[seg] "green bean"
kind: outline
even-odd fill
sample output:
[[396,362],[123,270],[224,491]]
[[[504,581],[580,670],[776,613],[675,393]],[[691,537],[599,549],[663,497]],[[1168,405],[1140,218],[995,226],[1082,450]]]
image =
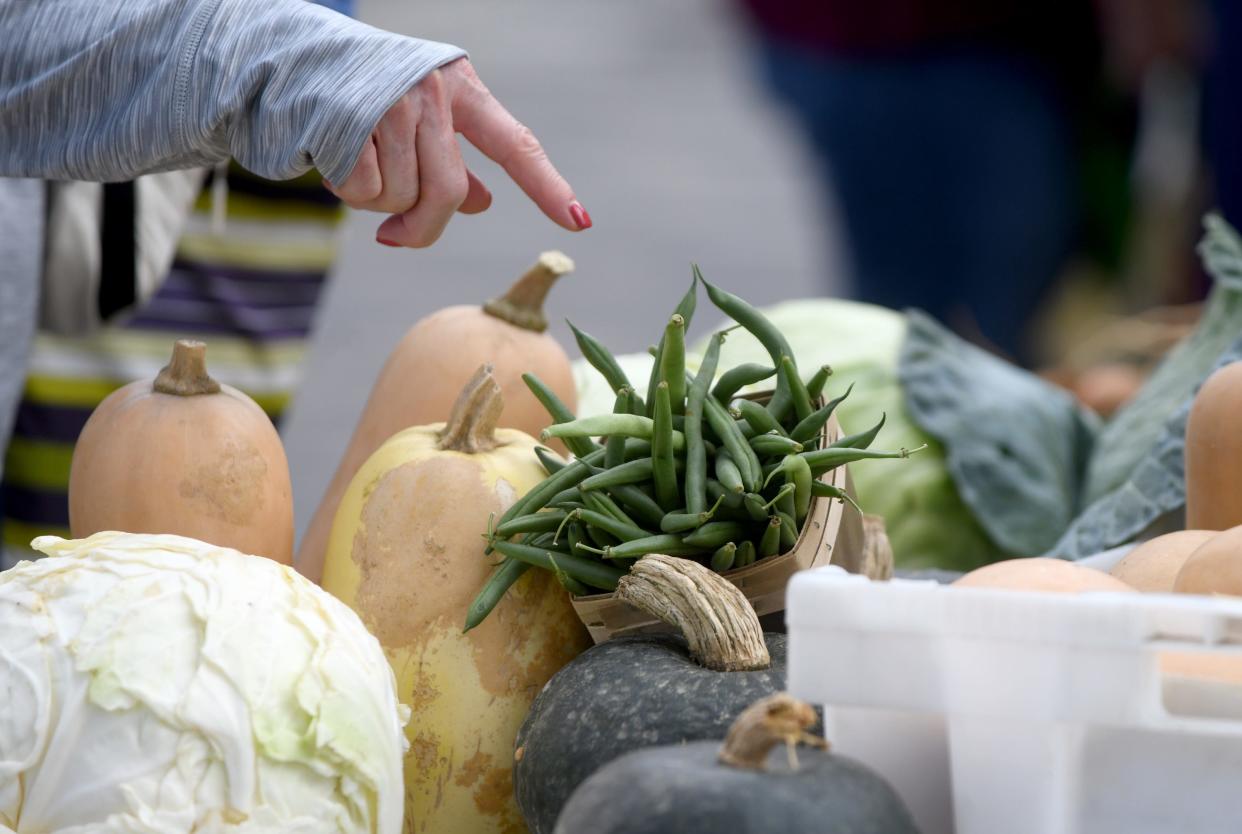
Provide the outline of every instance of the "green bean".
[[[522,378],[527,387],[548,412],[554,424],[572,422],[576,417],[553,391],[549,388],[534,374],[526,373]],[[597,444],[588,438],[572,438],[564,441],[566,447],[576,456],[580,458],[584,457],[598,448]]]
[[795,518],[799,523],[807,517],[812,496],[812,485],[814,479],[809,465],[804,458],[797,455],[789,455],[785,460],[789,462],[788,467],[785,471],[786,484],[791,484],[794,488],[794,498]]
[[788,436],[786,430],[772,416],[765,408],[755,401],[743,398],[736,401],[736,407],[741,416],[752,429],[756,435],[762,435],[772,432],[776,432],[782,436]]
[[780,538],[780,543],[782,552],[786,552],[794,547],[796,544],[799,528],[793,517],[789,514],[785,512],[778,512],[777,516],[781,519]]
[[653,357],[653,361],[649,375],[644,411],[644,415],[649,417],[653,416],[656,387],[661,379],[663,336],[659,345],[648,350]]
[[611,516],[615,519],[624,523],[635,527],[639,526],[616,502],[613,498],[606,493],[599,490],[590,490],[583,494],[584,501],[589,509]]
[[563,490],[577,486],[592,473],[594,465],[603,461],[604,449],[598,449],[585,457],[571,463],[555,474],[550,476],[512,504],[501,517],[498,524],[503,523],[519,516],[531,513],[543,508],[551,498]]
[[606,494],[628,509],[632,519],[641,525],[651,528],[657,528],[665,513],[654,500],[639,488],[633,485],[615,485],[606,489]]
[[711,339],[699,369],[690,386],[685,413],[686,459],[685,490],[687,511],[691,514],[703,512],[706,508],[707,444],[703,437],[703,411],[708,392],[708,388],[715,373],[724,337],[724,333],[715,333]]
[[[567,423],[555,424],[543,430],[541,437],[546,440],[550,438],[561,438],[622,435],[647,440],[651,440],[655,422],[650,418],[629,414],[606,414],[583,417]],[[684,448],[685,438],[682,432],[673,430],[673,451],[680,451]]]
[[824,472],[841,465],[864,459],[888,459],[905,458],[926,448],[926,444],[911,450],[902,449],[894,451],[881,451],[850,448],[831,448],[801,453],[810,465],[814,475],[819,476]]
[[[611,468],[623,462],[627,439],[625,435],[610,435],[605,443],[605,468]],[[627,386],[617,392],[614,404],[613,414],[628,414],[633,393],[633,389]]]
[[480,624],[491,612],[515,582],[531,567],[524,562],[506,555],[468,607],[465,624],[463,631],[467,632]]
[[584,540],[586,534],[583,524],[577,520],[573,520],[568,526],[566,536],[568,547],[568,552],[572,553],[577,551],[577,545]]
[[711,569],[719,573],[725,572],[732,568],[734,563],[737,551],[737,545],[733,542],[727,542],[715,551],[710,560],[710,565]]
[[713,550],[728,541],[733,541],[744,538],[747,533],[747,525],[738,522],[728,521],[711,521],[683,537],[684,544],[706,550]]
[[651,442],[648,440],[644,440],[636,438],[627,438],[625,443],[624,462],[643,457],[651,457]]
[[579,489],[586,491],[611,487],[620,484],[636,484],[650,480],[652,475],[652,458],[648,457],[626,462],[610,469],[597,471],[579,485]]
[[715,306],[747,330],[760,342],[770,355],[774,363],[780,363],[782,355],[792,357],[793,353],[787,341],[778,329],[759,310],[740,298],[708,283],[704,278],[696,265],[693,269],[695,276],[705,289],[710,299]]
[[584,497],[580,489],[576,486],[560,491],[546,502],[545,506],[549,507],[567,504],[582,504]]
[[565,519],[568,513],[557,511],[540,511],[535,513],[515,518],[497,526],[492,533],[492,538],[507,539],[519,534],[537,532],[554,532]]
[[824,388],[829,377],[832,375],[833,371],[831,367],[827,365],[822,365],[806,384],[807,391],[809,396],[813,402],[821,397]]
[[653,464],[652,477],[654,483],[656,501],[665,511],[670,511],[680,505],[680,492],[672,446],[673,429],[671,423],[670,387],[663,379],[657,386],[654,416],[654,428],[652,438],[652,460]]
[[601,527],[584,524],[584,529],[588,538],[599,548],[610,547],[619,543],[619,539]]
[[781,537],[780,533],[782,525],[779,515],[773,515],[770,520],[767,527],[763,533],[758,546],[758,558],[766,558],[775,555],[779,552]]
[[715,460],[715,472],[718,482],[728,491],[738,494],[746,493],[739,467],[726,449],[717,453]]
[[551,561],[552,571],[563,588],[568,591],[571,595],[578,596],[586,596],[591,594],[591,590],[582,583],[570,576],[563,570],[560,567],[551,551],[549,551],[549,560]]
[[[706,491],[708,499],[714,501],[723,499],[723,507],[735,510],[742,508],[742,493],[729,490],[718,480],[714,478],[707,478],[706,483]],[[738,484],[740,487],[740,474]],[[728,454],[723,452],[720,454]]]
[[[736,419],[735,423],[744,438],[748,440],[761,432],[757,432],[753,426],[744,419]],[[731,416],[740,415],[740,411],[731,408],[729,412]]]
[[552,475],[564,468],[568,463],[546,447],[535,447],[535,454],[548,475]]
[[588,526],[588,534],[591,527],[600,529],[622,542],[649,537],[652,533],[641,528],[619,521],[610,515],[587,509],[574,511],[578,518]]
[[752,564],[756,561],[756,549],[753,541],[746,539],[738,547],[737,553],[735,557],[734,566],[736,568],[746,567]]
[[731,456],[739,471],[744,488],[748,491],[753,491],[759,478],[760,466],[756,456],[723,406],[713,398],[707,398],[705,402],[705,417]]
[[618,392],[623,387],[632,387],[625,373],[621,368],[610,351],[597,340],[577,327],[571,322],[567,322],[584,357],[606,380],[614,392]]
[[668,393],[673,414],[683,414],[685,407],[686,385],[685,352],[685,321],[679,314],[673,313],[667,324],[660,352],[660,380],[668,384]]
[[851,495],[844,490],[831,484],[815,479],[812,483],[812,494],[817,497],[823,497],[833,499],[837,499],[849,504],[857,511],[861,514],[862,509]]
[[794,454],[803,451],[803,445],[795,440],[778,434],[770,433],[751,438],[749,442],[750,447],[757,453],[766,456]]
[[798,373],[797,368],[791,355],[781,356],[781,364],[778,370],[785,381],[792,401],[794,411],[798,420],[803,420],[810,416],[813,411],[812,402],[806,387]]
[[683,533],[697,528],[711,520],[720,506],[724,498],[722,493],[711,509],[696,513],[689,512],[679,513],[670,513],[664,516],[660,523],[660,530],[665,533]]
[[747,363],[734,367],[722,374],[719,380],[712,389],[711,395],[721,403],[728,404],[742,388],[762,381],[771,377],[776,374],[776,368],[754,363]]
[[831,444],[828,448],[835,448],[842,449],[846,448],[865,449],[872,443],[885,423],[886,414],[882,413],[880,420],[875,426],[863,432],[841,438]]
[[747,493],[743,499],[744,508],[751,520],[756,522],[760,522],[764,521],[768,518],[767,505],[763,500],[762,496],[755,493]]
[[817,438],[835,410],[852,392],[853,384],[851,384],[843,395],[827,403],[806,418],[801,420],[790,433],[791,437],[801,442],[809,442]]
[[781,423],[785,422],[793,409],[793,399],[787,385],[784,381],[784,376],[780,374],[778,386],[772,393],[765,407],[774,420]]
[[696,309],[697,299],[697,281],[692,270],[692,280],[689,288],[682,298],[679,302],[674,312],[682,317],[686,329],[689,329],[694,314]]
[[661,534],[629,541],[603,549],[600,554],[606,559],[638,558],[653,553],[675,556],[695,555],[702,552],[703,548],[685,544],[680,536],[669,534]]
[[592,587],[611,591],[616,589],[617,582],[624,573],[616,567],[574,554],[561,552],[510,542],[497,542],[497,550],[504,555],[533,566],[551,570],[554,558],[560,568],[572,577]]

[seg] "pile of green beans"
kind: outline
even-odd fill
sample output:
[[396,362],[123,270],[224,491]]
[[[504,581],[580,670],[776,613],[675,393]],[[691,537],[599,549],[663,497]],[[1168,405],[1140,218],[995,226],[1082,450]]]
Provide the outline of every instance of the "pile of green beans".
[[[608,349],[584,331],[570,325],[583,356],[607,381],[617,397],[611,414],[576,418],[546,385],[529,373],[522,378],[553,419],[541,439],[560,438],[576,458],[568,463],[541,448],[538,455],[549,477],[511,506],[487,531],[485,552],[500,557],[491,576],[469,609],[466,630],[481,622],[520,576],[532,566],[549,570],[575,596],[612,591],[633,562],[650,552],[691,558],[722,573],[789,551],[794,546],[815,498],[852,501],[847,494],[819,478],[836,467],[861,459],[906,458],[909,450],[871,450],[885,417],[865,431],[824,443],[824,426],[852,388],[833,400],[823,396],[832,369],[822,366],[804,381],[784,335],[759,311],[743,300],[708,283],[695,266],[691,286],[666,324],[643,398]],[[701,284],[713,304],[738,324],[713,335],[697,373],[688,375],[685,364],[686,337]],[[771,365],[745,364],[717,373],[721,348],[730,330],[738,326],[750,332],[770,354]],[[741,388],[774,379],[767,401],[737,396]]]

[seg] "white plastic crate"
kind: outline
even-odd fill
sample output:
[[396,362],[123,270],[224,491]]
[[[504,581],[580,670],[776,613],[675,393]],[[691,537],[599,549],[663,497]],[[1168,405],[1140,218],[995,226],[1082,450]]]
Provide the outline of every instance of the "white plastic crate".
[[1242,686],[1161,675],[1159,653],[1230,654],[1242,665],[1242,599],[1114,593],[1068,595],[950,587],[927,581],[873,582],[831,567],[796,574],[788,588],[789,688],[796,696],[825,706],[826,734],[835,750],[870,764],[894,784],[926,834],[1237,834],[1242,831]]

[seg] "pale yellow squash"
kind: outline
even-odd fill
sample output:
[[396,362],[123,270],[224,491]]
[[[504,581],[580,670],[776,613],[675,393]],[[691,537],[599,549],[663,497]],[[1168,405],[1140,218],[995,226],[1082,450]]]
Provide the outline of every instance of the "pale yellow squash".
[[355,609],[383,646],[397,677],[399,697],[413,712],[406,732],[411,745],[405,761],[406,832],[513,833],[525,831],[514,800],[511,776],[514,739],[535,695],[557,670],[589,645],[589,638],[552,573],[529,569],[481,625],[463,634],[467,608],[490,574],[495,558],[483,555],[488,523],[546,476],[533,451],[538,442],[522,431],[495,428],[501,405],[499,388],[488,373],[480,372],[463,393],[448,423],[404,429],[387,441],[362,465],[342,497],[328,541],[322,586]]

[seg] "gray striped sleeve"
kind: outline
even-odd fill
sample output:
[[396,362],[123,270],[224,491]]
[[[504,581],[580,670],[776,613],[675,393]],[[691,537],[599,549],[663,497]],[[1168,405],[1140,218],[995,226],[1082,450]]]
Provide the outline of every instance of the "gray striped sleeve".
[[303,0],[0,0],[0,176],[90,180],[123,180],[148,172],[208,164],[232,156],[247,169],[270,179],[290,178],[314,167],[336,183],[346,179],[369,133],[386,110],[431,70],[465,54],[458,47],[390,34]]

